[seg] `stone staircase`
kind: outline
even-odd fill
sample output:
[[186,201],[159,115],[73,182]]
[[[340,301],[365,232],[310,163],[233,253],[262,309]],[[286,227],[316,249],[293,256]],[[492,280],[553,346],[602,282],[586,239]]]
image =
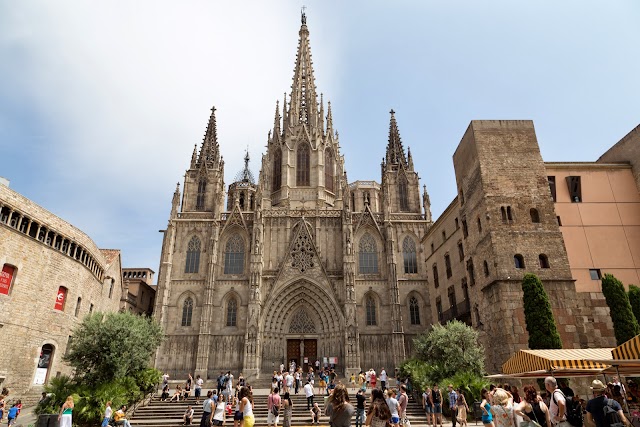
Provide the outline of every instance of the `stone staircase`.
[[[195,397],[191,396],[186,401],[182,400],[178,402],[163,402],[157,397],[152,398],[148,404],[137,408],[130,420],[133,427],[173,427],[182,425],[184,413],[188,405],[192,405],[194,410],[194,424],[198,426],[202,415],[202,398],[200,404],[195,405]],[[291,394],[293,406],[292,426],[302,426],[311,425],[311,417],[306,408],[306,397],[301,389],[299,395]],[[256,427],[267,426],[267,403],[269,389],[254,389],[254,414]],[[421,406],[420,402],[410,400],[407,410],[407,415],[413,427],[427,427],[426,418]],[[324,412],[324,396],[316,395],[314,401],[319,405],[322,412]],[[355,393],[349,386],[349,392],[351,403],[355,406]],[[233,415],[227,415],[225,424],[229,426],[233,425]],[[320,425],[328,426],[328,417],[321,415]],[[283,418],[281,414],[278,425],[282,425]],[[371,392],[367,390],[367,404]],[[355,427],[355,414],[352,423]],[[204,394],[209,389],[203,389]]]

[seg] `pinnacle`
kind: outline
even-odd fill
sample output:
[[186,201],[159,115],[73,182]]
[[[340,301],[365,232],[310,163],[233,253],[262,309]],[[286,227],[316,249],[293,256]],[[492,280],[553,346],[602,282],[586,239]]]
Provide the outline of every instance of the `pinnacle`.
[[391,115],[389,129],[389,136],[386,157],[386,164],[401,164],[405,166],[407,165],[404,149],[402,144],[395,116],[395,112],[392,108],[389,115]]

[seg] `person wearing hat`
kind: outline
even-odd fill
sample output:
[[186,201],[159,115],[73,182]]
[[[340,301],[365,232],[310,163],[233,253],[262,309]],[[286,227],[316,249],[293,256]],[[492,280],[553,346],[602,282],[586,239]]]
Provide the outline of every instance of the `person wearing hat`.
[[620,404],[614,400],[610,399],[605,395],[606,387],[600,380],[594,380],[591,387],[590,387],[594,394],[594,398],[589,400],[586,407],[587,417],[590,423],[595,423],[596,427],[607,427],[604,412],[604,407],[608,405],[614,409],[618,414],[623,423],[628,426],[630,423],[625,417]]

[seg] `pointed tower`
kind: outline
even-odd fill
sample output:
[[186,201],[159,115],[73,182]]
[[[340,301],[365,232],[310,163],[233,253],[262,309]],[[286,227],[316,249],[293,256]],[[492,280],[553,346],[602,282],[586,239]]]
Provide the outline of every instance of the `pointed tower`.
[[341,180],[344,172],[344,160],[340,154],[337,133],[334,133],[330,103],[325,122],[324,99],[318,100],[318,93],[316,88],[306,16],[303,12],[289,102],[285,94],[281,120],[278,104],[276,108],[273,130],[268,140],[268,152],[263,158],[258,187],[263,207],[316,208],[333,208],[342,209],[343,204]]
[[244,168],[237,174],[233,183],[229,185],[227,204],[227,211],[232,211],[236,202],[242,211],[254,211],[256,204],[256,200],[255,198],[257,189],[253,175],[249,168],[250,155],[247,149],[244,159]]
[[404,213],[421,214],[422,208],[420,201],[419,180],[417,173],[414,171],[413,162],[410,152],[407,157],[401,139],[393,108],[390,112],[390,119],[388,143],[386,150],[386,154],[381,165],[382,173],[382,187],[384,204],[383,211],[387,215],[391,213]]
[[215,112],[215,108],[213,106],[205,134],[199,152],[194,148],[190,165],[185,175],[185,179],[182,206],[182,211],[196,211],[212,213],[216,217],[223,211],[224,189],[224,171],[223,162],[219,150]]

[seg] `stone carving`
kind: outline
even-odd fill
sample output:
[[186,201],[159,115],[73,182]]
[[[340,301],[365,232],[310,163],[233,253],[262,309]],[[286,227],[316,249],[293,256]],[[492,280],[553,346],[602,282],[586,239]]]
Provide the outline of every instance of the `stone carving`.
[[289,333],[308,334],[312,334],[316,333],[316,328],[314,323],[309,317],[305,309],[301,309],[297,312],[296,312],[291,322],[289,329]]
[[313,253],[314,251],[310,236],[302,223],[299,227],[302,227],[293,245],[291,253],[292,259],[292,266],[297,269],[302,273],[309,269],[314,267],[314,257]]

